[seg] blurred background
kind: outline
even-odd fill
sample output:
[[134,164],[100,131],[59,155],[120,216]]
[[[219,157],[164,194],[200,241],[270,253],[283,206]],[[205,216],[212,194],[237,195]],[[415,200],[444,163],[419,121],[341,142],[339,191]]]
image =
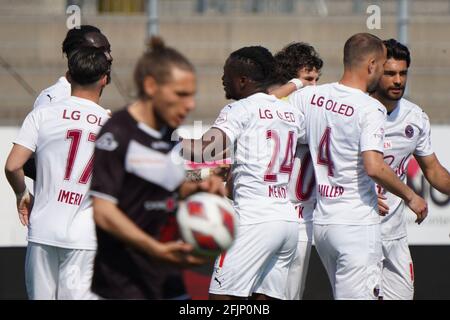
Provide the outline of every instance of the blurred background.
[[[197,68],[199,83],[196,109],[190,119],[212,121],[225,102],[221,81],[222,67],[227,55],[239,47],[256,44],[265,46],[275,53],[291,41],[307,41],[318,50],[324,61],[323,75],[320,82],[336,81],[342,72],[342,58],[343,44],[348,37],[357,32],[371,32],[384,39],[393,37],[398,39],[401,2],[406,3],[406,41],[412,52],[412,62],[409,81],[409,96],[430,114],[432,123],[450,123],[450,109],[448,103],[450,96],[450,0],[386,0],[380,1],[344,0],[159,0],[155,10],[150,15],[156,16],[160,34],[168,45],[174,46],[191,59]],[[114,83],[105,90],[102,105],[113,110],[125,105],[133,95],[132,71],[136,61],[143,51],[148,33],[149,0],[0,0],[0,95],[3,101],[0,105],[0,117],[2,124],[20,124],[26,114],[30,111],[36,96],[41,90],[56,82],[57,78],[65,73],[66,61],[61,52],[61,44],[67,31],[66,21],[69,16],[66,12],[67,5],[76,4],[81,8],[81,24],[94,24],[104,32],[112,44]],[[367,30],[366,21],[371,14],[365,12],[369,5],[378,5],[381,9],[381,29]]]
[[[195,120],[202,120],[205,124],[212,123],[225,102],[221,79],[223,63],[232,51],[243,46],[260,45],[267,47],[274,53],[292,41],[308,42],[316,48],[325,62],[319,83],[336,82],[343,72],[342,57],[344,42],[353,34],[359,32],[371,32],[383,39],[394,38],[408,45],[413,56],[408,79],[408,97],[428,113],[432,123],[434,149],[445,167],[450,168],[450,150],[448,143],[450,130],[450,0],[168,0],[0,0],[0,167],[3,168],[13,140],[23,119],[32,108],[35,99],[41,90],[55,83],[66,71],[66,60],[61,51],[61,45],[67,31],[66,25],[73,12],[66,9],[71,5],[77,5],[81,10],[81,24],[91,24],[100,28],[110,41],[114,58],[111,84],[105,89],[101,102],[102,107],[118,110],[132,100],[134,95],[132,75],[137,58],[143,53],[149,34],[157,33],[163,37],[167,44],[181,51],[195,64],[198,75],[197,109],[188,117],[187,126]],[[450,299],[450,198],[441,194],[429,186],[412,160],[408,176],[409,184],[429,202],[430,216],[420,227],[414,225],[411,214],[408,229],[411,251],[415,264],[416,286],[416,299]],[[25,299],[23,269],[26,241],[26,229],[21,226],[17,218],[13,193],[2,173],[0,179],[0,199],[4,200],[0,212],[0,299]],[[325,272],[315,251],[313,249],[306,288],[305,299],[330,299],[331,293]],[[187,273],[189,289],[195,298],[205,298],[209,282],[210,268]],[[379,28],[369,29],[373,22],[374,6],[380,10]]]

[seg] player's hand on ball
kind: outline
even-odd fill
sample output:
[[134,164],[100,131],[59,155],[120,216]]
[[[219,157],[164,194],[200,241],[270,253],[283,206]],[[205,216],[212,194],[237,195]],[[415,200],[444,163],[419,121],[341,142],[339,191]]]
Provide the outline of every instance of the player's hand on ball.
[[417,218],[415,222],[419,224],[427,217],[428,211],[428,207],[426,201],[421,197],[416,194],[414,194],[410,201],[407,202],[408,207],[416,214]]
[[214,176],[211,176],[207,179],[203,181],[199,184],[199,189],[206,192],[215,194],[221,196],[226,196],[227,193],[222,178],[212,175]]
[[31,211],[33,204],[34,198],[28,191],[28,189],[25,189],[23,193],[16,194],[16,198],[17,202],[16,203],[20,222],[25,226],[29,226],[29,219]]
[[222,164],[213,169],[212,170],[212,174],[221,177],[223,181],[226,181],[231,167],[229,164]]
[[378,204],[379,214],[382,216],[384,216],[389,213],[389,206],[383,201],[387,199],[387,197],[386,196],[380,193],[378,195]]
[[194,249],[192,245],[186,243],[184,242],[178,241],[174,242],[160,243],[154,255],[161,260],[182,267],[193,267],[201,265],[207,262],[206,258],[195,256],[192,253]]

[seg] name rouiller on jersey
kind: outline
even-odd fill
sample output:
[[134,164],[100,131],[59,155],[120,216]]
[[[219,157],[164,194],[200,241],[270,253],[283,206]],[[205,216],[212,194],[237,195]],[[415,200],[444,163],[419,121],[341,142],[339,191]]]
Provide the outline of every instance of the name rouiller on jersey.
[[318,192],[320,196],[327,198],[337,198],[343,195],[344,191],[345,191],[344,187],[340,186],[335,186],[319,184],[318,187]]
[[311,105],[319,107],[323,107],[326,109],[325,110],[329,111],[349,117],[351,117],[354,113],[354,109],[352,106],[341,103],[339,103],[330,99],[325,100],[325,96],[320,96],[316,98],[316,95],[314,94],[311,99]]

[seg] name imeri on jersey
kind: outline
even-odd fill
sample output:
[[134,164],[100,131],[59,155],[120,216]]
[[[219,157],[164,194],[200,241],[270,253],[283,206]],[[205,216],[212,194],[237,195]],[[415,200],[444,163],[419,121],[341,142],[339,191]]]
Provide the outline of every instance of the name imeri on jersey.
[[69,191],[61,189],[59,192],[58,197],[58,201],[60,202],[78,206],[80,205],[84,195],[79,193]]

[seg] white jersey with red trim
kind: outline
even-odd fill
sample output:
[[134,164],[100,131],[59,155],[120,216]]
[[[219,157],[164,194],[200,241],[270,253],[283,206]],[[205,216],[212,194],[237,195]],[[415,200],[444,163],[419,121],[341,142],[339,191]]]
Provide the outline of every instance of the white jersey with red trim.
[[316,201],[316,187],[313,163],[311,160],[311,154],[308,145],[298,143],[296,149],[293,167],[290,179],[288,185],[288,191],[291,202],[294,204],[299,214],[301,223],[312,222],[313,218],[313,212]]
[[286,102],[264,93],[258,93],[235,102],[224,107],[213,126],[223,131],[234,145],[234,151],[232,168],[234,205],[239,216],[241,225],[277,220],[298,221],[294,208],[289,199],[287,192],[287,185],[293,162],[296,142],[299,137],[304,138],[304,125],[303,116]]
[[386,118],[386,109],[381,103],[360,90],[337,83],[315,86],[309,86],[294,93],[289,98],[290,103],[305,116],[306,134],[306,139],[299,142],[308,143],[314,168],[317,186],[317,202],[314,214],[314,224],[331,224],[364,225],[376,224],[380,222],[377,205],[377,196],[374,183],[365,171],[362,156],[362,152],[371,150],[383,153],[384,125]]
[[[428,156],[433,154],[430,134],[431,130],[428,116],[420,107],[403,98],[398,103],[395,109],[388,115],[385,130],[384,151],[384,157],[385,161],[394,171],[402,181],[406,183],[407,177],[407,167],[412,155],[423,156]],[[407,235],[405,203],[402,199],[378,186],[378,190],[385,194],[387,198],[386,202],[389,207],[389,213],[383,217],[381,225],[382,239],[387,240],[399,239]]]
[[41,91],[38,97],[37,97],[33,106],[33,109],[36,109],[48,104],[53,104],[67,98],[71,97],[71,86],[65,77],[60,77],[57,82],[53,85]]
[[35,153],[37,175],[34,185],[34,193],[35,199],[30,218],[30,223],[28,231],[28,241],[71,249],[96,249],[95,227],[87,194],[91,178],[96,135],[109,117],[107,111],[92,101],[72,96],[51,105],[41,107],[29,113],[24,122],[14,143],[26,147]]

